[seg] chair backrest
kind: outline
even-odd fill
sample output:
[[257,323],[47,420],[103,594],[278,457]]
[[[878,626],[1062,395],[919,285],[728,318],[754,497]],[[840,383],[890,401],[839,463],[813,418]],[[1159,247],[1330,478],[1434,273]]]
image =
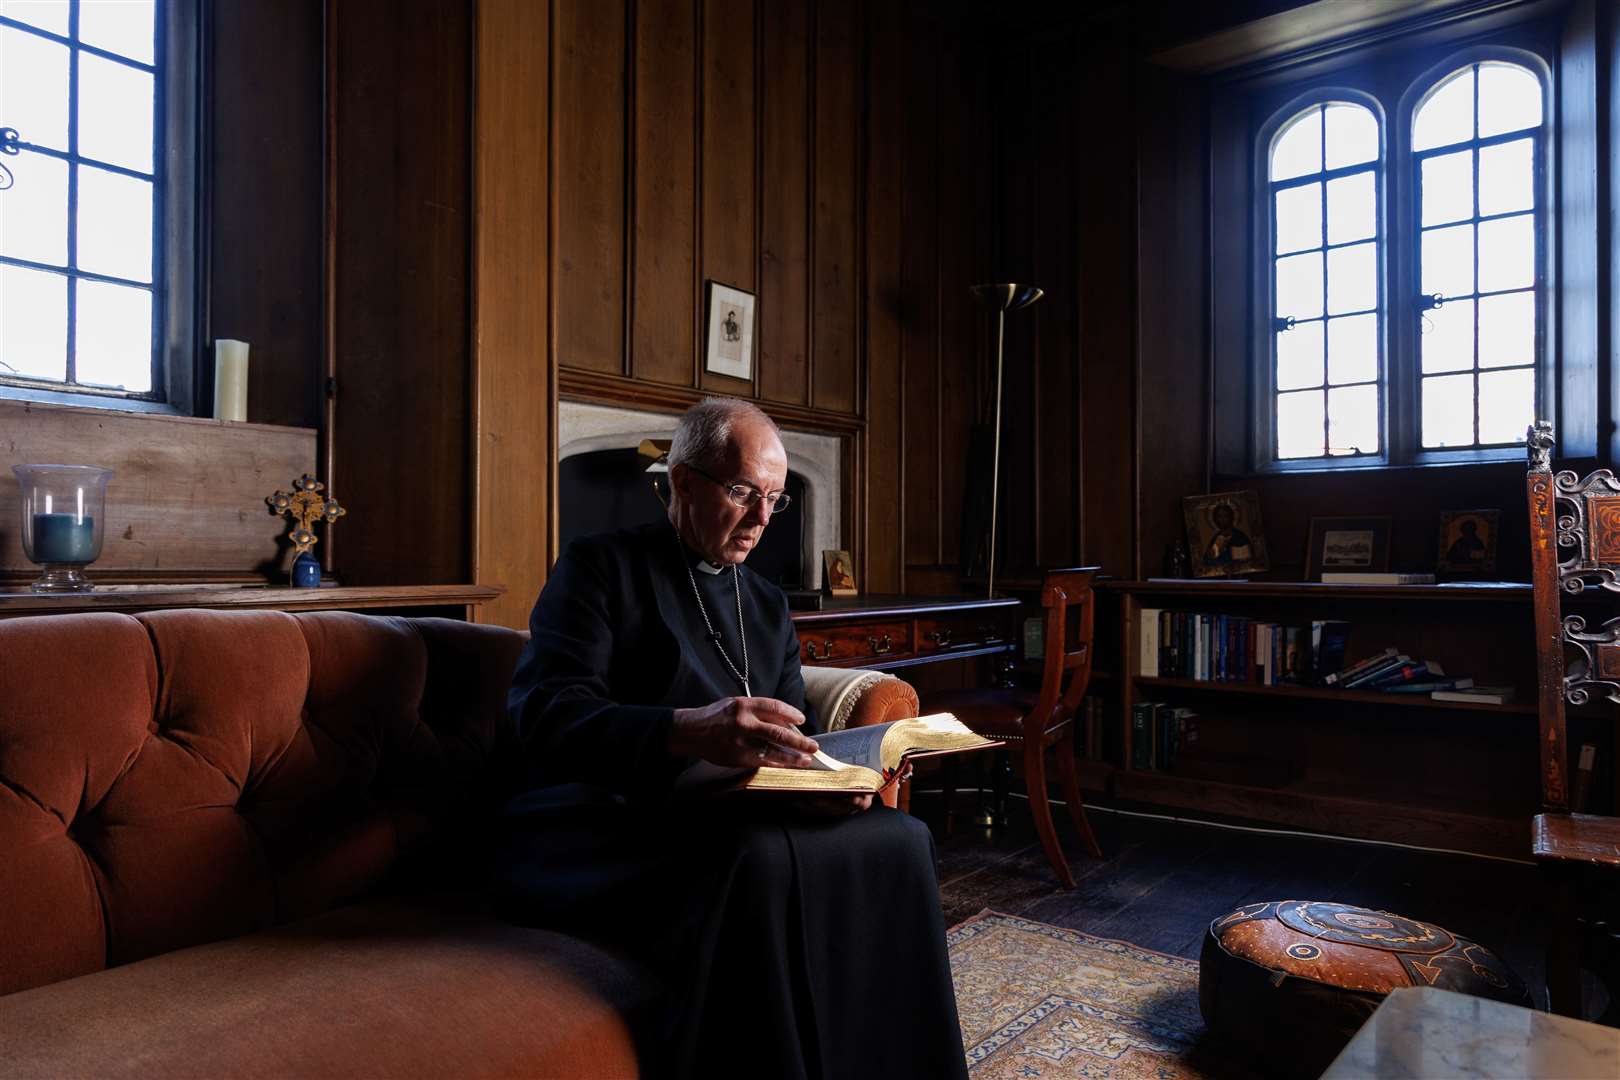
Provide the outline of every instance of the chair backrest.
[[1027,723],[1045,732],[1073,719],[1088,686],[1092,661],[1095,599],[1092,586],[1098,567],[1082,567],[1047,571],[1043,581],[1041,603],[1046,610],[1044,660],[1040,695],[1035,709],[1029,713]]
[[1552,472],[1553,431],[1549,421],[1537,421],[1527,433],[1528,466],[1526,483],[1529,510],[1540,726],[1542,804],[1545,811],[1566,812],[1570,809],[1569,772],[1565,703],[1584,704],[1596,693],[1620,704],[1620,619],[1610,619],[1594,630],[1588,630],[1585,614],[1563,614],[1564,600],[1592,590],[1603,596],[1620,596],[1620,482],[1609,469],[1600,469],[1580,478],[1572,471]]

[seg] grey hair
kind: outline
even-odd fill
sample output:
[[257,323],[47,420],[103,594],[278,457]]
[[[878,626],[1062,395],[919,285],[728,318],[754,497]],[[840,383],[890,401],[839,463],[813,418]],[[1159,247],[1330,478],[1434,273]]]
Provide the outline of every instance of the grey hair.
[[667,457],[668,465],[689,464],[705,469],[715,469],[719,466],[731,440],[735,425],[740,420],[754,420],[764,423],[774,432],[780,433],[775,422],[753,403],[737,398],[707,397],[686,411],[677,425]]

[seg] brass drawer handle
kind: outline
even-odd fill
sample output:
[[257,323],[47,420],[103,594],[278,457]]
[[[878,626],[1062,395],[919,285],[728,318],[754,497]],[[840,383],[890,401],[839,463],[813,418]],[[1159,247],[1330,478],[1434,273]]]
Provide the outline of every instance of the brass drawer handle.
[[891,640],[891,635],[886,633],[879,639],[875,637],[868,637],[869,645],[874,655],[883,655],[893,651]]
[[833,640],[827,639],[822,642],[823,652],[818,655],[817,646],[814,641],[808,642],[804,646],[807,658],[812,661],[824,661],[832,658]]
[[934,642],[937,647],[946,647],[950,645],[954,634],[950,628],[929,631],[925,636],[930,640]]

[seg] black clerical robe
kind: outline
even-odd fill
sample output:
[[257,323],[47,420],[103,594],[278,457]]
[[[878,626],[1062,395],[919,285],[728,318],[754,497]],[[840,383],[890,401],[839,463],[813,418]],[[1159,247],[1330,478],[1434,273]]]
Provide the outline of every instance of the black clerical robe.
[[[510,806],[499,873],[516,918],[584,933],[625,949],[658,972],[668,989],[665,1009],[638,1034],[650,1075],[797,1077],[966,1077],[929,834],[917,820],[885,808],[825,821],[796,815],[779,804],[693,800],[677,788],[677,777],[693,762],[672,756],[666,747],[674,710],[742,694],[743,646],[737,615],[739,593],[746,636],[748,689],[806,709],[796,640],[781,591],[745,569],[704,574],[667,522],[571,543],[539,597],[509,700],[521,737],[531,787]],[[817,730],[807,708],[806,734]]]

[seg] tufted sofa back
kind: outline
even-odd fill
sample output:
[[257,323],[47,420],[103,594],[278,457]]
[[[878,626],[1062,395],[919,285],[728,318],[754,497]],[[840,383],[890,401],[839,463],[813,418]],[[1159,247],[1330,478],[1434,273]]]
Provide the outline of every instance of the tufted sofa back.
[[8,993],[313,914],[373,888],[418,842],[476,825],[500,804],[509,786],[503,763],[513,759],[504,699],[522,642],[513,630],[437,619],[410,619],[329,612],[302,614],[184,610],[130,616],[97,613],[0,620],[0,993]]

